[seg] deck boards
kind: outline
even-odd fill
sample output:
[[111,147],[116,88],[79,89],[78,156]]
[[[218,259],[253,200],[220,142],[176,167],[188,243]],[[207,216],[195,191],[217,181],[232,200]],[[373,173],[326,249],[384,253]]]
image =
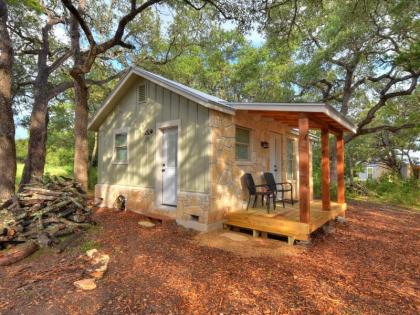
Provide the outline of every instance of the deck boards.
[[288,205],[283,209],[279,204],[274,211],[272,208],[268,214],[264,208],[253,208],[246,211],[242,210],[233,212],[228,215],[226,225],[231,226],[245,228],[258,231],[260,232],[293,237],[299,240],[308,240],[310,234],[329,221],[334,219],[338,216],[345,214],[346,204],[341,205],[337,203],[331,202],[331,211],[323,211],[321,201],[311,201],[311,220],[310,224],[299,222],[299,205]]

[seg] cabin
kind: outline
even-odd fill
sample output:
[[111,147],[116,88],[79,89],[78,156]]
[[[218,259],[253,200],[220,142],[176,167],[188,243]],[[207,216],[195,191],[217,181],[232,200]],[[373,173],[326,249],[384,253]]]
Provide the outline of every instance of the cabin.
[[[375,181],[388,174],[392,174],[392,169],[382,163],[376,162],[369,163],[365,163],[361,165],[362,171],[357,173],[357,179],[363,182],[370,180]],[[415,165],[417,164],[412,165],[405,161],[401,161],[401,167],[399,173],[402,179],[417,178],[419,177],[419,173],[420,165]]]
[[[117,196],[125,196],[127,210],[135,211],[149,216],[168,217],[175,220],[180,225],[200,231],[209,231],[229,227],[253,230],[254,236],[281,235],[289,237],[289,241],[307,240],[312,232],[336,217],[345,214],[346,206],[344,194],[344,151],[343,132],[355,132],[355,125],[326,103],[232,103],[139,68],[133,67],[128,70],[90,122],[88,129],[98,133],[98,182],[95,188],[95,197],[99,199],[102,207],[113,207]],[[293,195],[289,192],[288,199],[294,198],[297,202],[283,207],[280,203],[268,212],[260,205],[247,209],[248,193],[243,181],[244,174],[251,173],[256,184],[264,184],[263,172],[272,172],[277,182],[289,182],[294,186]],[[312,170],[311,129],[321,130],[323,185],[323,200],[312,200]],[[338,199],[331,202],[329,194],[329,135],[336,136],[337,150]]]

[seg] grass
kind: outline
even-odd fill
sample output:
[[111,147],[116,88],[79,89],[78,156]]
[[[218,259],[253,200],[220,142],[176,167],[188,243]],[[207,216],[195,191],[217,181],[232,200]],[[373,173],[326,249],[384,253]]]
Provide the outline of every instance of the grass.
[[[416,211],[420,211],[420,195],[418,192],[420,188],[420,181],[415,179],[403,179],[395,175],[389,175],[389,174],[377,180],[371,180],[367,182],[362,182],[358,181],[357,184],[363,187],[368,191],[368,195],[361,195],[347,187],[346,192],[346,198],[355,200],[371,202],[386,205],[393,205],[398,207]],[[318,199],[322,197],[321,181],[319,176],[314,176],[313,182],[314,198]],[[336,200],[336,185],[331,182],[330,189],[330,195],[332,200]]]
[[80,245],[80,250],[84,253],[85,253],[90,250],[94,249],[98,249],[102,246],[100,244],[92,240],[88,240],[86,241]]
[[[45,169],[45,174],[61,176],[71,176],[72,174],[72,170],[71,166],[59,166],[46,164]],[[16,186],[20,183],[22,175],[24,164],[18,162],[17,165],[16,182]]]
[[[59,166],[55,165],[47,164],[45,166],[45,175],[51,175],[62,176],[73,177],[73,166],[71,165]],[[89,169],[88,180],[88,191],[91,192],[94,190],[95,185],[97,182],[97,167],[93,167]],[[17,165],[16,181],[15,182],[17,187],[21,180],[24,165],[22,162],[18,162]]]

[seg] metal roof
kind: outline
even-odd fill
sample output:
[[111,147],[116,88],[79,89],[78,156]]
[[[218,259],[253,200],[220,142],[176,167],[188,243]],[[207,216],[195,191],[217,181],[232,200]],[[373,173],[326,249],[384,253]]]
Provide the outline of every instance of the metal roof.
[[116,102],[112,100],[117,96],[121,96],[122,90],[126,83],[136,76],[142,77],[152,82],[183,96],[194,101],[203,106],[229,114],[234,115],[236,111],[240,110],[276,112],[295,112],[322,113],[330,118],[349,131],[355,132],[356,128],[352,122],[328,104],[322,103],[251,103],[229,102],[214,96],[156,74],[137,67],[131,67],[117,85],[112,93],[108,97],[90,122],[88,128],[91,130],[97,130],[114,106],[116,106]]

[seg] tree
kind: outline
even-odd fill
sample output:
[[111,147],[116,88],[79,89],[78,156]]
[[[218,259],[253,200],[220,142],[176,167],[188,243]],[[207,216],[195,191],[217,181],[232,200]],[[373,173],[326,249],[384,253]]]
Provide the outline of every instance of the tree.
[[14,194],[15,188],[16,166],[15,128],[13,118],[12,101],[12,69],[14,57],[14,53],[11,41],[7,27],[8,13],[8,7],[5,0],[0,0],[0,200],[9,198]]
[[[370,1],[354,0],[344,3],[333,1],[314,2],[310,1],[295,1],[287,7],[276,7],[271,10],[267,30],[269,44],[274,45],[283,39],[288,44],[276,48],[283,51],[292,51],[294,55],[294,65],[289,72],[292,82],[296,85],[297,98],[311,100],[315,99],[332,104],[344,115],[353,117],[357,122],[357,134],[346,136],[346,143],[360,136],[385,130],[392,132],[414,127],[416,122],[412,121],[399,125],[392,122],[381,125],[375,123],[379,114],[393,99],[410,95],[415,91],[420,73],[419,44],[418,32],[416,31],[418,10],[416,2],[403,0],[385,1]],[[291,28],[284,28],[282,20],[287,17],[293,21]]]
[[[64,91],[71,87],[70,81],[58,82],[54,84],[51,79],[53,73],[57,71],[71,55],[71,51],[67,47],[63,47],[55,41],[55,47],[51,47],[50,43],[51,41],[50,34],[54,26],[65,22],[64,18],[59,16],[51,9],[47,7],[43,1],[41,1],[42,10],[46,17],[46,21],[41,30],[41,39],[39,39],[37,33],[33,34],[27,32],[22,22],[11,26],[12,30],[25,41],[29,41],[31,49],[23,49],[22,53],[36,56],[37,60],[36,67],[36,75],[34,79],[24,83],[32,85],[33,104],[29,127],[29,132],[28,151],[20,185],[26,184],[31,180],[32,176],[41,176],[44,172],[46,153],[47,134],[48,122],[48,105],[51,100]],[[16,13],[22,15],[22,9]]]
[[[184,0],[180,3],[173,3],[167,0],[147,0],[138,5],[136,0],[131,0],[128,7],[121,12],[121,17],[113,24],[118,26],[115,31],[111,32],[111,36],[99,43],[94,29],[95,24],[89,25],[86,19],[84,1],[79,1],[79,6],[77,9],[71,0],[62,0],[63,4],[81,28],[88,44],[88,48],[83,50],[77,47],[76,40],[80,40],[80,34],[73,23],[71,29],[72,45],[72,49],[76,51],[75,61],[72,68],[69,72],[74,81],[76,94],[75,107],[75,148],[74,171],[75,178],[83,187],[87,188],[88,158],[88,135],[87,131],[88,113],[88,92],[84,80],[85,75],[90,72],[97,58],[114,48],[119,47],[130,49],[134,49],[135,45],[128,41],[129,34],[124,35],[126,28],[130,22],[153,6],[160,4],[179,6],[183,5],[199,11],[211,6],[219,16],[220,15],[225,19],[232,19],[236,16],[246,16],[243,11],[246,6],[243,2],[232,2],[212,0],[191,1]],[[103,34],[99,29],[97,34]]]
[[[357,138],[350,142],[350,148],[354,150],[355,161],[359,162],[375,162],[381,164],[399,175],[404,164],[411,164],[412,168],[416,162],[411,153],[419,151],[420,139],[420,124],[417,123],[414,128],[404,128],[394,132],[385,129],[373,134],[365,135],[362,139],[358,140]],[[380,112],[377,117],[376,125],[388,125],[392,123],[402,125],[412,122],[420,122],[420,114],[418,110],[419,97],[417,93],[407,97],[398,98],[390,102],[387,107]]]

